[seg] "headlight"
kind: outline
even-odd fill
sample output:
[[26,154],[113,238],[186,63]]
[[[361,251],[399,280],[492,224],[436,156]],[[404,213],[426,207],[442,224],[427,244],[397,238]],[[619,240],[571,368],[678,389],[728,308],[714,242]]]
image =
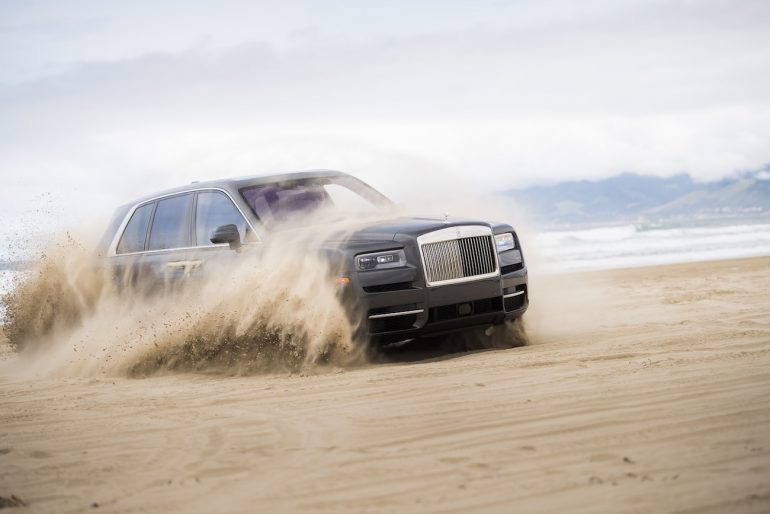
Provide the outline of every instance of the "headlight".
[[392,250],[390,251],[362,254],[355,257],[355,262],[357,269],[362,271],[378,269],[396,268],[406,266],[406,259],[404,250]]
[[500,252],[506,251],[515,248],[515,241],[512,233],[505,233],[503,234],[495,235],[495,240],[497,251]]

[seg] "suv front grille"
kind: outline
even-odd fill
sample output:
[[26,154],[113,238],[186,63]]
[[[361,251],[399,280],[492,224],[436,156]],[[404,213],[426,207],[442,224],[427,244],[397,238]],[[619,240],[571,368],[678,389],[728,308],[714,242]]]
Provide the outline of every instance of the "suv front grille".
[[482,235],[454,239],[423,244],[421,248],[427,283],[432,286],[438,283],[493,274],[497,273],[497,263],[495,253],[495,248],[491,235]]

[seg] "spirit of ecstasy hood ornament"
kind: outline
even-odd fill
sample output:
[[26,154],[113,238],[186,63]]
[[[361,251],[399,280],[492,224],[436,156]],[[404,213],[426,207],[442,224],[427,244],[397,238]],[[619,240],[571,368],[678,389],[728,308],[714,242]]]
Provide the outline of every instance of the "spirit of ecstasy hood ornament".
[[449,214],[450,213],[446,212],[444,214],[444,219],[443,223],[446,224],[450,223],[449,222],[448,217],[449,219]]

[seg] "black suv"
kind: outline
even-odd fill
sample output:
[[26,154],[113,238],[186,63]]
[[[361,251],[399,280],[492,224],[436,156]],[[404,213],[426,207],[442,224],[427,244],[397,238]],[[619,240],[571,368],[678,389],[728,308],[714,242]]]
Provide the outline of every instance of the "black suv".
[[[352,318],[362,317],[365,335],[370,341],[383,344],[429,335],[446,333],[470,327],[495,325],[520,317],[528,307],[527,271],[517,235],[511,225],[476,220],[388,217],[379,216],[377,221],[326,243],[308,242],[331,260]],[[321,170],[270,176],[242,178],[197,183],[157,193],[118,208],[100,244],[100,253],[118,276],[139,277],[151,283],[176,283],[207,268],[207,261],[252,258],[260,252],[242,251],[277,243],[281,230],[297,230],[296,219],[310,227],[321,209],[343,212],[379,211],[384,214],[394,207],[389,199],[361,181],[341,172]]]

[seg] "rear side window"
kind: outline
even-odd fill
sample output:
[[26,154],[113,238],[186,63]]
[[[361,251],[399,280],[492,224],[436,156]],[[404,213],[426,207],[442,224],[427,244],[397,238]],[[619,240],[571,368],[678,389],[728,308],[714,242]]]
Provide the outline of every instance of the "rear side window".
[[144,251],[145,243],[150,216],[152,212],[153,202],[142,206],[135,210],[126,228],[116,249],[116,253],[120,254]]
[[192,202],[192,194],[186,194],[163,199],[158,201],[150,233],[149,250],[157,250],[187,247],[191,246],[190,237],[190,209]]
[[247,231],[247,225],[245,220],[228,196],[220,192],[215,192],[200,192],[197,199],[196,230],[197,245],[201,246],[214,245],[210,241],[210,237],[216,228],[223,225],[232,224],[236,225],[242,242],[246,241]]

